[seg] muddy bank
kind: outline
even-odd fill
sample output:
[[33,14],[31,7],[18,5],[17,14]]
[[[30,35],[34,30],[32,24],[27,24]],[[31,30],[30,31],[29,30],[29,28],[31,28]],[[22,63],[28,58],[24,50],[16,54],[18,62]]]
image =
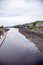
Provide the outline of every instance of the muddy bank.
[[3,28],[5,29],[0,29],[0,48],[2,45],[4,40],[5,40],[7,33],[9,29],[7,29]]
[[26,35],[26,38],[30,39],[37,47],[42,53],[43,51],[43,34],[33,32],[28,29],[24,28],[18,28],[20,33],[24,35],[25,37]]

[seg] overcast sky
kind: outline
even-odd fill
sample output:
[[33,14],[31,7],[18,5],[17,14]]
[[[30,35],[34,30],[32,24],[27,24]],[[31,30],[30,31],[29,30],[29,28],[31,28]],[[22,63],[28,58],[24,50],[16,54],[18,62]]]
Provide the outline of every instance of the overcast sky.
[[29,22],[27,23],[38,20],[43,20],[43,0],[0,0],[0,24],[3,25],[1,24],[7,25],[11,25],[9,24],[14,25],[12,24],[16,25],[15,24],[25,23]]

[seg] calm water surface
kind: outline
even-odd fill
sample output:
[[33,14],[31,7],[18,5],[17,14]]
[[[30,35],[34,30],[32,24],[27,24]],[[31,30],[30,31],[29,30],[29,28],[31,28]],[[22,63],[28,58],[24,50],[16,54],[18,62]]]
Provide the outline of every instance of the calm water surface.
[[24,37],[26,36],[24,36],[18,32],[18,29],[10,29],[8,32],[8,33],[5,40],[4,41],[1,47],[0,48],[0,65],[41,65],[42,64],[43,65],[42,63],[43,59],[42,61],[43,58],[43,54],[37,49],[37,47],[33,44],[34,43],[29,40]]

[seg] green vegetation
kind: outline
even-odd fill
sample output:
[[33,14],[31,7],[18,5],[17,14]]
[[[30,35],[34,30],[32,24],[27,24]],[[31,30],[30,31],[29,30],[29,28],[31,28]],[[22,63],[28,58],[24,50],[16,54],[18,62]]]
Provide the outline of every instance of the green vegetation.
[[27,26],[28,29],[33,29],[35,27],[33,26]]
[[36,26],[37,22],[33,22],[32,25],[35,26]]
[[27,26],[28,29],[34,29],[39,28],[43,29],[43,26]]

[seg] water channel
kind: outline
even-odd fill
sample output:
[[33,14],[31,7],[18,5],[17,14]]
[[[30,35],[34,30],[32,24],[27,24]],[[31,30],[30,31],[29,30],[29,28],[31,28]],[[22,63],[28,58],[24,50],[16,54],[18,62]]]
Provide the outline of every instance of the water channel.
[[43,60],[43,53],[41,53],[35,45],[34,43],[29,40],[25,38],[26,37],[17,31],[19,30],[14,28],[9,30],[5,40],[4,41],[1,47],[0,48],[0,65],[38,65],[39,62],[43,61],[42,58]]

